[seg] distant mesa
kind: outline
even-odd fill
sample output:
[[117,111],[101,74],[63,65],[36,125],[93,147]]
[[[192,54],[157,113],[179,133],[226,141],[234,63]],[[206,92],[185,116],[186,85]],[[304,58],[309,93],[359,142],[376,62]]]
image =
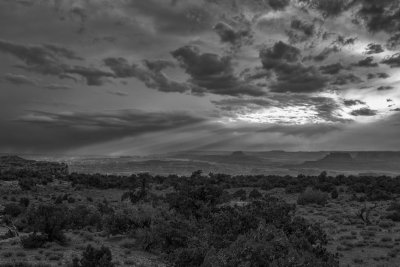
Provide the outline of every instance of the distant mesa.
[[306,161],[302,164],[300,165],[301,167],[312,168],[319,168],[334,169],[344,167],[345,165],[352,164],[354,160],[353,159],[350,153],[342,152],[331,152],[323,158],[319,160],[313,161]]
[[322,159],[320,160],[323,161],[352,161],[353,159],[350,153],[342,152],[332,152],[330,153]]
[[13,155],[0,156],[0,173],[8,171],[22,170],[26,170],[38,172],[45,174],[62,174],[64,175],[69,173],[68,169],[68,165],[64,163],[53,162],[41,161],[29,160]]
[[233,157],[244,157],[247,155],[242,151],[235,151],[230,155]]
[[387,160],[400,159],[400,152],[390,151],[382,151],[376,152],[378,151],[373,151],[369,152],[368,151],[364,152],[357,152],[355,156],[356,159],[359,160]]

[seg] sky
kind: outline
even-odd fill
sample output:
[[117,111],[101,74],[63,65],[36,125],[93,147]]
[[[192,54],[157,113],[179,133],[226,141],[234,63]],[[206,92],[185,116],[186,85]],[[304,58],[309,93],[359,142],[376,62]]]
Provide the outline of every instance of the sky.
[[400,2],[395,0],[91,0],[0,0],[0,153],[49,153],[85,155],[142,155],[187,150],[231,150],[258,151],[279,150],[296,151],[345,150],[400,150],[400,79]]

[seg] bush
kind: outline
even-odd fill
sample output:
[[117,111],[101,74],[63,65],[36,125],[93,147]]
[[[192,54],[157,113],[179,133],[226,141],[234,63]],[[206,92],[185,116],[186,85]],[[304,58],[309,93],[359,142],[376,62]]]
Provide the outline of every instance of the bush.
[[254,189],[249,193],[249,198],[252,199],[257,199],[262,198],[262,195],[258,190]]
[[389,200],[392,198],[390,192],[384,191],[380,189],[372,189],[367,192],[367,199],[370,201],[382,201]]
[[338,189],[334,188],[331,193],[331,198],[333,199],[337,199],[339,195],[337,190]]
[[312,188],[307,188],[305,191],[298,196],[297,202],[299,205],[316,204],[321,205],[325,205],[327,202],[328,198],[328,194],[320,191],[311,189]]
[[33,249],[42,248],[46,242],[48,238],[42,235],[38,235],[36,232],[25,237],[22,237],[21,239],[21,243],[24,249]]
[[73,229],[81,229],[88,226],[93,226],[98,228],[98,230],[101,226],[101,215],[97,208],[93,206],[79,205],[70,210],[69,215],[69,219],[68,226],[72,228]]
[[28,207],[30,203],[30,202],[29,198],[26,198],[24,197],[19,200],[20,205],[25,206],[23,207]]
[[27,216],[28,225],[32,227],[35,232],[39,232],[45,234],[49,242],[56,241],[62,243],[64,243],[66,239],[62,231],[66,226],[68,222],[67,215],[68,217],[68,210],[66,207],[58,205],[39,205],[41,206],[31,209]]
[[112,256],[111,252],[109,248],[103,246],[99,249],[94,248],[90,245],[88,245],[85,250],[82,254],[82,258],[80,260],[76,258],[73,261],[73,267],[114,267],[114,264],[112,262]]
[[247,196],[247,194],[245,190],[241,189],[237,190],[237,191],[233,193],[232,197],[235,198],[239,198],[241,200],[246,200]]
[[18,204],[12,203],[5,205],[4,212],[5,215],[8,215],[12,217],[16,217],[22,213],[23,211],[21,207]]

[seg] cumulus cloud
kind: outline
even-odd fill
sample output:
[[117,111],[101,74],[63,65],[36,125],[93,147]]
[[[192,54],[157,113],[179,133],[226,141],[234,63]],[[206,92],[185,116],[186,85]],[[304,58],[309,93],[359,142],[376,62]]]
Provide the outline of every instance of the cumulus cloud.
[[400,67],[400,53],[397,53],[391,56],[385,57],[380,63],[388,65],[393,68],[396,67]]
[[313,23],[300,20],[301,19],[294,19],[291,21],[290,28],[291,28],[287,33],[289,37],[289,41],[292,43],[304,42],[310,39],[314,36],[315,32],[315,27]]
[[368,73],[367,76],[368,79],[376,79],[374,78],[386,79],[390,77],[389,74],[385,73]]
[[378,67],[378,63],[374,62],[372,61],[374,61],[374,57],[370,56],[369,57],[365,57],[367,58],[361,60],[356,63],[353,64],[353,66],[362,67]]
[[334,64],[327,65],[321,66],[320,65],[320,69],[323,74],[328,74],[332,75],[337,74],[343,69],[344,69],[344,66],[340,63],[336,63]]
[[366,108],[362,108],[354,110],[350,113],[353,116],[373,116],[377,115],[377,111],[375,110],[373,110],[369,108],[364,107]]
[[240,49],[244,45],[251,45],[253,42],[253,34],[250,22],[245,21],[245,22],[241,21],[241,23],[238,23],[234,26],[222,21],[217,23],[214,27],[215,32],[218,34],[222,43],[227,43],[231,45],[233,49]]
[[240,96],[238,95],[259,96],[265,95],[264,91],[256,86],[247,83],[241,80],[235,75],[232,60],[232,58],[228,56],[221,56],[211,53],[201,53],[197,47],[193,46],[185,46],[176,50],[171,53],[174,58],[180,62],[180,65],[190,77],[188,81],[192,86],[192,93],[196,94],[200,94],[210,93],[219,95]]
[[109,67],[114,73],[115,77],[122,78],[127,78],[134,77],[143,82],[147,87],[158,90],[162,92],[177,92],[182,93],[190,90],[190,85],[185,83],[181,83],[171,80],[161,71],[168,67],[174,66],[172,62],[157,60],[159,61],[152,61],[146,60],[143,62],[145,66],[140,66],[136,64],[130,64],[126,59],[122,58],[108,58],[104,60],[105,65]]
[[322,61],[326,60],[330,55],[334,53],[338,53],[340,50],[337,45],[334,46],[325,48],[317,55],[313,57],[314,60],[319,62]]
[[394,88],[393,86],[381,86],[376,89],[379,91],[383,91],[395,89]]
[[378,54],[384,52],[384,50],[381,44],[370,43],[366,48],[366,52],[365,53],[369,55],[372,54]]
[[363,101],[355,99],[347,99],[343,101],[344,105],[348,107],[354,106],[357,105],[363,105],[367,104]]
[[260,52],[260,56],[263,66],[265,69],[274,71],[277,77],[277,81],[270,86],[273,92],[294,92],[301,93],[299,92],[307,93],[320,91],[326,86],[326,78],[322,76],[314,66],[306,66],[299,62],[300,61],[301,53],[299,49],[293,46],[287,44],[281,41],[279,41],[271,47],[262,49]]
[[359,77],[354,74],[350,73],[348,74],[340,74],[334,77],[334,78],[331,82],[331,84],[335,85],[339,85],[341,86],[349,84],[355,84],[363,82],[363,80]]

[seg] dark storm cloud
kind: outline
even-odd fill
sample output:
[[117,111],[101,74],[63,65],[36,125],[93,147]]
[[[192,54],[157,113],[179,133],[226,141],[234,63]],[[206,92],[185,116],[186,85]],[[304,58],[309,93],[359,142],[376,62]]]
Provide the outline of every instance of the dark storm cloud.
[[369,108],[359,108],[361,109],[353,110],[350,114],[353,116],[373,116],[377,115],[377,111],[375,110],[373,110]]
[[372,54],[378,54],[384,52],[384,50],[381,44],[370,43],[366,48],[366,52],[365,53],[369,55]]
[[357,105],[363,105],[367,104],[363,101],[355,99],[346,99],[348,100],[344,100],[343,102],[345,106],[349,107]]
[[299,0],[299,2],[305,5],[309,8],[314,9],[321,13],[324,17],[333,17],[339,15],[350,7],[353,1],[351,0]]
[[332,45],[335,45],[340,47],[344,47],[352,45],[354,45],[358,38],[358,37],[346,37],[339,34],[336,38],[332,43]]
[[161,71],[168,67],[174,66],[174,64],[168,61],[164,61],[160,60],[156,61],[151,61],[147,60],[143,61],[144,67],[140,66],[136,64],[130,64],[126,59],[122,58],[108,58],[104,60],[105,65],[109,67],[114,73],[116,77],[121,78],[129,78],[133,77],[143,82],[149,88],[158,90],[162,92],[178,92],[182,93],[190,90],[190,86],[185,83],[181,83],[171,80]]
[[94,86],[98,86],[103,84],[105,78],[113,77],[112,73],[100,70],[93,67],[75,66],[71,66],[64,62],[64,60],[83,60],[72,51],[63,47],[45,44],[43,45],[24,45],[2,40],[0,40],[0,52],[7,53],[12,55],[18,58],[27,65],[19,65],[17,67],[30,71],[42,74],[59,76],[60,78],[65,77],[70,74],[78,75],[86,79],[87,85]]
[[[0,133],[0,147],[4,149],[11,147],[16,147],[27,150],[32,149],[36,151],[46,151],[51,150],[55,151],[76,148],[84,146],[116,140],[126,137],[133,137],[148,133],[161,132],[165,130],[174,129],[186,126],[198,124],[205,122],[204,118],[180,112],[146,112],[138,110],[122,110],[113,112],[84,113],[80,112],[74,113],[56,113],[33,111],[17,120],[7,123]],[[29,131],[29,138],[26,138],[26,131]]]
[[315,32],[315,27],[313,23],[304,21],[297,19],[292,20],[290,27],[292,28],[287,33],[289,37],[289,42],[294,43],[303,42],[308,40],[314,36]]
[[396,53],[396,54],[387,57],[380,62],[383,64],[384,64],[388,65],[393,68],[396,67],[400,67],[400,53]]
[[333,47],[324,48],[324,50],[322,51],[317,55],[313,57],[314,60],[318,62],[326,60],[330,55],[334,53],[337,53],[341,50],[336,46],[331,46]]
[[266,94],[261,89],[253,85],[246,83],[235,76],[234,69],[231,57],[227,56],[221,56],[211,53],[201,53],[197,47],[193,46],[185,46],[176,50],[171,53],[174,58],[179,61],[181,66],[190,77],[188,81],[192,86],[192,93],[201,95],[206,93],[210,93],[220,95],[238,96],[242,95],[255,96],[261,96]]
[[334,77],[334,78],[331,82],[331,84],[336,85],[341,85],[339,86],[350,84],[355,83],[355,84],[363,82],[363,80],[357,76],[351,73],[347,74],[340,74]]
[[56,75],[63,72],[64,66],[61,61],[61,58],[67,59],[71,59],[71,55],[74,55],[72,51],[69,51],[64,48],[53,46],[39,45],[35,46],[25,45],[15,43],[3,40],[0,40],[0,52],[7,53],[12,55],[18,58],[22,61],[26,63],[28,69],[45,74],[54,74]]
[[340,63],[336,63],[328,65],[320,66],[321,73],[326,74],[335,75],[333,74],[337,74],[345,67]]
[[40,86],[43,87],[44,89],[53,90],[70,90],[73,88],[67,85],[57,84],[49,84],[47,85]]
[[267,1],[270,7],[274,10],[282,10],[286,8],[290,3],[290,0],[269,0]]
[[69,67],[65,69],[65,72],[71,74],[77,74],[85,78],[86,80],[87,85],[92,86],[100,86],[104,84],[106,78],[110,78],[114,77],[114,74],[109,72],[103,71],[95,68],[91,68],[79,66],[75,66],[73,67]]
[[253,34],[250,22],[244,21],[239,21],[242,23],[238,23],[234,26],[224,22],[219,22],[214,26],[214,30],[220,38],[221,42],[231,44],[232,48],[238,50],[244,45],[251,45],[253,42]]
[[389,50],[393,50],[398,49],[398,48],[400,44],[400,33],[395,33],[397,34],[394,34],[387,40],[386,45]]
[[381,86],[377,88],[378,91],[382,91],[391,90],[395,88],[391,86],[390,86]]
[[378,73],[374,74],[372,73],[368,73],[367,76],[368,79],[375,79],[377,77],[381,79],[385,79],[391,77],[386,73]]
[[6,81],[16,85],[31,85],[35,86],[37,85],[37,81],[36,79],[19,74],[8,73],[4,75],[3,79]]
[[357,19],[363,22],[368,30],[372,32],[384,31],[390,33],[398,31],[400,24],[399,13],[400,15],[400,3],[396,0],[359,0],[353,2],[361,4],[357,10]]
[[271,85],[271,91],[276,92],[288,92],[307,93],[320,91],[326,86],[326,78],[322,76],[314,66],[306,66],[299,62],[301,55],[301,53],[299,49],[293,46],[286,44],[280,41],[275,43],[273,47],[265,48],[260,51],[260,56],[262,64],[265,69],[274,71],[277,77],[277,82]]
[[374,61],[374,57],[372,56],[368,56],[370,57],[366,57],[366,58],[361,60],[356,63],[353,64],[353,66],[360,67],[378,67],[378,63],[374,62],[372,61]]
[[179,1],[174,4],[171,1],[155,0],[138,1],[132,0],[129,3],[135,14],[139,16],[145,16],[151,18],[157,31],[163,34],[173,34],[184,35],[196,32],[202,32],[211,29],[214,21],[213,16],[208,9],[206,9],[199,5],[194,1]]

